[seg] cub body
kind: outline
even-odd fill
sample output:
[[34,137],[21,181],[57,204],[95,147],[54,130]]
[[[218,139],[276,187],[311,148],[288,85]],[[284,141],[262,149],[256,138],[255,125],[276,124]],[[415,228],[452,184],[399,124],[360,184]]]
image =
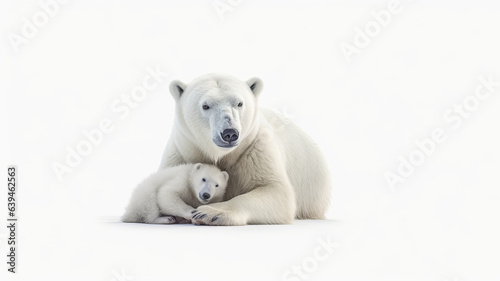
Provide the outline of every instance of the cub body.
[[140,183],[134,191],[124,214],[121,219],[124,222],[162,223],[166,224],[191,222],[191,212],[201,205],[217,202],[222,202],[229,177],[227,172],[223,171],[212,165],[197,163],[199,164],[186,164],[163,169],[153,174]]

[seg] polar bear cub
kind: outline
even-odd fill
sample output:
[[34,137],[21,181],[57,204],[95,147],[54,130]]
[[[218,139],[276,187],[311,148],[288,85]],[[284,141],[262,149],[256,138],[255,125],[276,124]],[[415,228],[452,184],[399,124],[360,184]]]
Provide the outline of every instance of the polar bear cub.
[[222,202],[229,177],[228,173],[212,165],[198,163],[196,164],[186,164],[163,169],[151,175],[138,185],[134,191],[124,214],[121,219],[124,222],[138,222],[162,224],[183,223],[191,222],[192,211],[199,206],[209,203]]

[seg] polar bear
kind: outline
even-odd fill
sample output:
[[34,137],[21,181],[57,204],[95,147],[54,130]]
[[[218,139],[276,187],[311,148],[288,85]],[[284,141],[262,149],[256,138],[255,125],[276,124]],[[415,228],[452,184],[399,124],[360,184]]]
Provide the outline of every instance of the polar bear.
[[188,84],[176,80],[171,82],[169,89],[176,103],[175,116],[172,132],[161,161],[160,169],[186,163],[204,162],[214,164],[231,175],[225,197],[225,202],[215,203],[198,207],[191,218],[194,224],[219,225],[272,224],[291,224],[294,219],[323,219],[330,202],[331,192],[329,170],[321,152],[315,143],[303,130],[274,111],[259,109],[258,100],[263,88],[263,82],[255,77],[245,82],[231,76],[220,74],[207,74],[196,79]]
[[223,198],[229,177],[228,173],[219,169],[212,165],[198,163],[181,165],[161,170],[153,174],[138,185],[134,191],[124,214],[121,219],[124,222],[140,222],[162,224],[166,224],[190,222],[192,213],[198,206],[212,202],[220,202]]

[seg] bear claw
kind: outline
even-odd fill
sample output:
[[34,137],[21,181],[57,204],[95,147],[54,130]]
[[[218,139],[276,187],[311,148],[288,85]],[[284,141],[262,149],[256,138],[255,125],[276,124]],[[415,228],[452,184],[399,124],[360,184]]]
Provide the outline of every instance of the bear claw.
[[193,219],[202,219],[207,216],[205,215],[207,214],[204,214],[200,212],[197,213],[192,216]]

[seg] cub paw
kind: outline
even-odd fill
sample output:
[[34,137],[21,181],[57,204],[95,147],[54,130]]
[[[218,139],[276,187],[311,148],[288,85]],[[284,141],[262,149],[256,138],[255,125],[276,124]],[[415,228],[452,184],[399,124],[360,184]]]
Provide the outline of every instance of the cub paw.
[[178,222],[174,216],[163,216],[154,220],[153,224],[174,224]]

